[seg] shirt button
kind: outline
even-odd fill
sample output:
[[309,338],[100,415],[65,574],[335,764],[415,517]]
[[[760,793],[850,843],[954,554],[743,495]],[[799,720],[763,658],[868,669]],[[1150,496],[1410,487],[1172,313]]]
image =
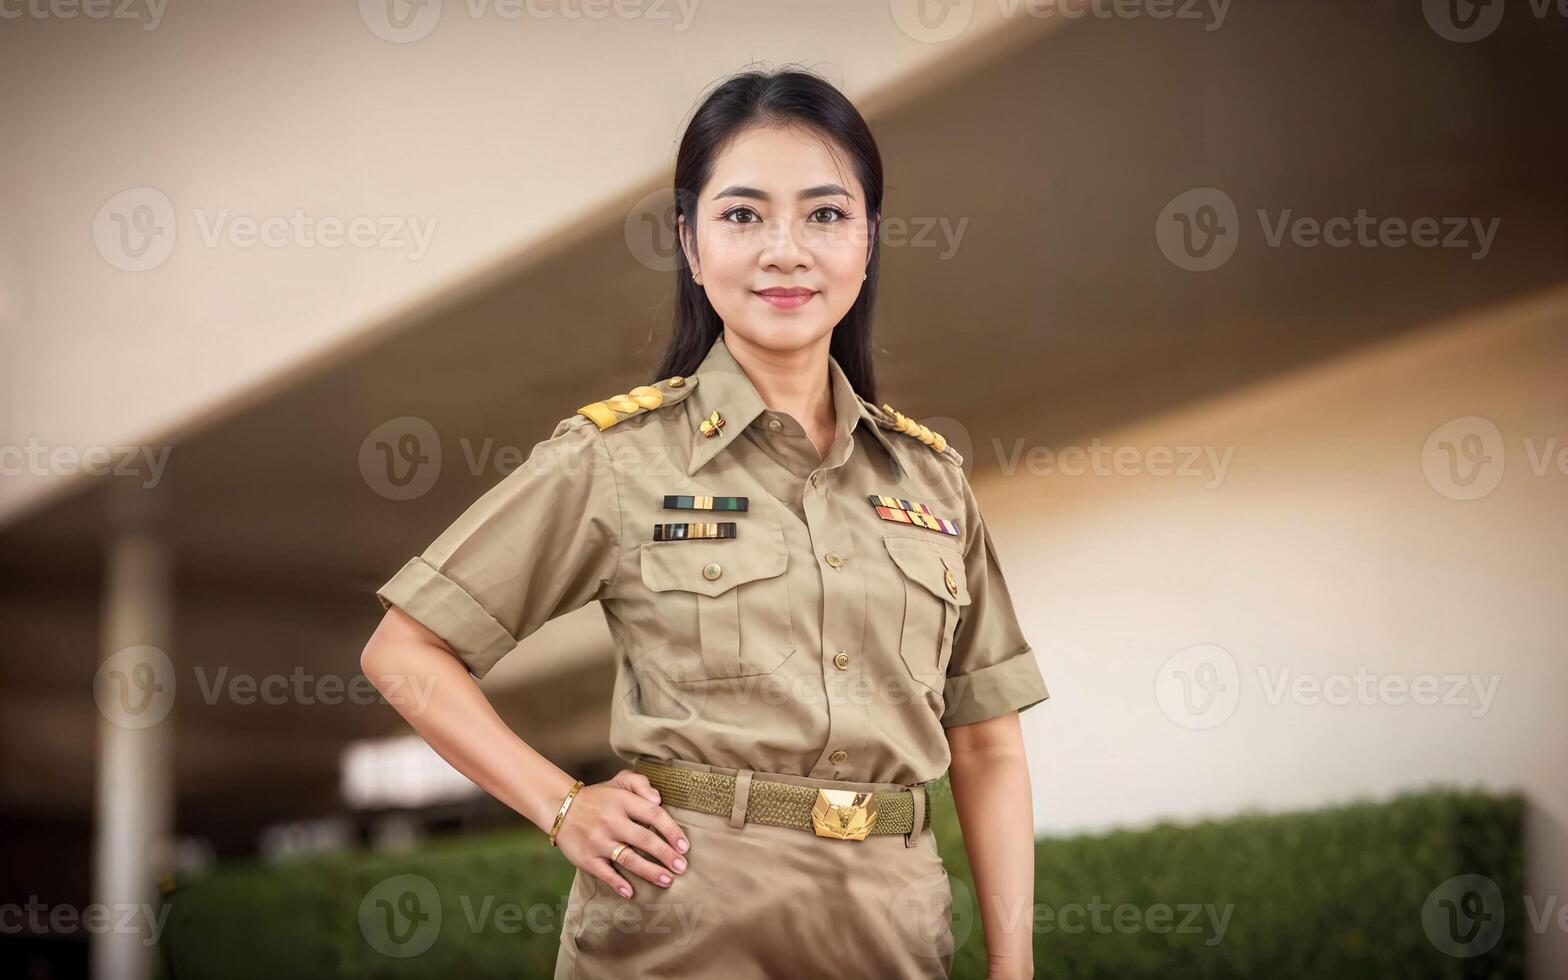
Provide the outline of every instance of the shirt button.
[[847,669],[850,660],[849,656],[846,652],[840,651],[835,656],[833,661],[836,667],[841,670]]
[[834,551],[828,551],[824,557],[826,562],[833,568],[840,568],[844,562],[844,559]]
[[847,758],[847,754],[844,750],[840,749],[834,751],[829,758],[832,763],[836,765],[842,764]]
[[782,430],[782,424],[780,420],[776,419],[771,419],[768,423],[770,430],[776,433]]
[[710,581],[718,579],[722,573],[722,567],[717,563],[710,563],[703,567],[702,572],[705,578]]
[[810,481],[813,486],[820,486],[822,482],[822,474],[820,470],[811,474]]

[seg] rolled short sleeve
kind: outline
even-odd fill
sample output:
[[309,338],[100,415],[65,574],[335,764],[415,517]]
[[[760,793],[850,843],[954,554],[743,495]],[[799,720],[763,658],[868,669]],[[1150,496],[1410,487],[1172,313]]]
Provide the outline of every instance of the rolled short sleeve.
[[940,723],[945,727],[975,723],[1012,711],[1024,710],[1050,697],[1034,654],[1024,636],[993,543],[968,482],[964,479],[965,509],[970,531],[964,559],[965,583],[971,602],[962,608],[944,686],[944,709]]
[[412,558],[375,593],[385,609],[394,604],[446,641],[474,675],[481,678],[507,653],[546,622],[602,596],[614,579],[620,556],[620,526],[618,498],[609,457],[598,428],[582,415],[561,420],[551,437],[535,445],[527,459],[471,505],[419,555]]

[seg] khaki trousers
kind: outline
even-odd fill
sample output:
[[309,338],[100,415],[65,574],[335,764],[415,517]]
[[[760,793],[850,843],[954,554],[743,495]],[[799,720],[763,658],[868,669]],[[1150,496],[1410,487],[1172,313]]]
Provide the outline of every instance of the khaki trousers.
[[[688,867],[667,889],[623,871],[634,892],[629,900],[579,869],[569,892],[554,980],[620,980],[651,977],[713,978],[717,980],[826,977],[947,978],[953,960],[953,937],[949,927],[952,895],[932,829],[913,835],[873,835],[858,841],[833,840],[805,831],[746,822],[743,799],[730,818],[668,805],[668,811],[689,838]],[[864,791],[898,788],[889,784],[812,780],[791,776],[788,781]],[[738,787],[748,786],[748,770],[740,771]],[[736,770],[689,764],[731,773]]]

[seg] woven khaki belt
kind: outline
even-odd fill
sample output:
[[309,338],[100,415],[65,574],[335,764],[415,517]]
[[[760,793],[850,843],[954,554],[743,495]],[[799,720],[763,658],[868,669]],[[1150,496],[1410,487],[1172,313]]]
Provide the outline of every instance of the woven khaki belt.
[[[746,821],[814,832],[819,836],[850,840],[862,839],[869,835],[909,834],[915,820],[915,789],[863,793],[842,789],[830,789],[752,778],[747,796]],[[672,766],[645,759],[635,760],[633,769],[645,775],[660,794],[662,803],[728,817],[734,813],[737,776],[719,772]],[[922,831],[930,826],[930,807],[923,807]]]

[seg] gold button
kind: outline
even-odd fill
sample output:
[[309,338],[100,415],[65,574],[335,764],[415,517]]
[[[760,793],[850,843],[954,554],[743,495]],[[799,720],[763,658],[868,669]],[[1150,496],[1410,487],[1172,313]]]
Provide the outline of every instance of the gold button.
[[945,584],[948,591],[956,598],[958,594],[958,590],[956,580],[953,572],[951,568],[946,566],[944,560],[945,580]]
[[841,650],[835,656],[833,661],[836,667],[841,670],[846,669],[850,661],[849,655]]
[[812,474],[810,479],[812,484],[815,486],[820,486],[823,478],[820,470]]
[[775,433],[782,430],[782,423],[777,419],[771,419],[768,423],[769,428]]
[[836,765],[842,764],[847,758],[847,754],[844,750],[840,749],[833,752],[829,758],[832,763]]
[[672,376],[667,382],[671,387],[676,388],[682,387],[686,384],[684,377],[680,376]]
[[716,580],[722,573],[722,567],[717,563],[710,563],[703,567],[703,575],[708,580]]
[[842,566],[844,559],[834,551],[829,551],[824,556],[827,563],[832,567],[837,568]]

